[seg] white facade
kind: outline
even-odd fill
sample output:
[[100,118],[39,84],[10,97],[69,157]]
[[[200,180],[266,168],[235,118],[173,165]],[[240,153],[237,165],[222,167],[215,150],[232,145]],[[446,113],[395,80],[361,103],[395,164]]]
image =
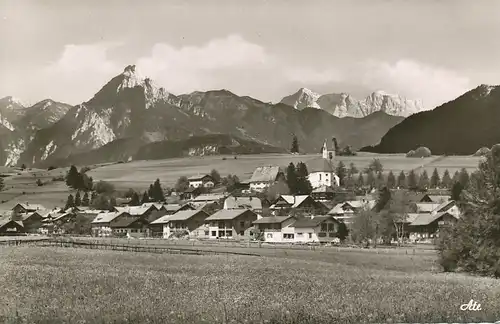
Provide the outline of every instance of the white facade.
[[318,188],[324,186],[333,187],[337,187],[341,184],[338,182],[340,182],[339,178],[335,173],[331,172],[312,172],[314,173],[309,173],[308,178],[308,179],[311,184],[312,188]]
[[196,188],[201,187],[208,187],[206,188],[214,187],[214,182],[210,180],[205,180],[199,179],[201,180],[189,180],[189,186],[192,187]]
[[[295,218],[291,218],[280,224],[265,224],[268,227],[262,230],[264,239],[265,242],[274,243],[294,243],[294,229],[291,225],[295,222]],[[275,228],[271,228],[273,225],[275,225]]]
[[171,234],[175,233],[177,231],[183,231],[183,230],[187,232],[189,237],[192,238],[208,238],[209,236],[209,228],[208,224],[204,224],[195,229],[191,231],[188,229],[187,225],[183,226],[179,226],[178,224],[168,223],[163,225],[163,238],[167,239],[170,238]]
[[266,188],[270,187],[272,183],[268,182],[251,182],[250,185],[250,189],[251,191],[260,192],[264,191]]

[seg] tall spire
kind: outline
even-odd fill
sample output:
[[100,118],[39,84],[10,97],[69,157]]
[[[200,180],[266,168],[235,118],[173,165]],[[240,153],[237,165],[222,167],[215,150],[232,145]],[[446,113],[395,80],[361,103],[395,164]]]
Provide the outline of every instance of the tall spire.
[[329,157],[328,150],[327,141],[325,138],[324,144],[322,150],[322,156],[324,159],[328,159]]

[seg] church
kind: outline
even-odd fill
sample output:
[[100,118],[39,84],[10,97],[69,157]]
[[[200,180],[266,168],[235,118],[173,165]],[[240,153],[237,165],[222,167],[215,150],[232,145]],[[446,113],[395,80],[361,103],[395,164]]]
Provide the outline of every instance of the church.
[[322,187],[337,187],[340,185],[340,181],[339,177],[335,173],[335,156],[336,154],[333,139],[330,146],[327,140],[325,140],[322,149],[322,156],[308,161],[306,164],[309,173],[308,178],[313,188],[314,189]]

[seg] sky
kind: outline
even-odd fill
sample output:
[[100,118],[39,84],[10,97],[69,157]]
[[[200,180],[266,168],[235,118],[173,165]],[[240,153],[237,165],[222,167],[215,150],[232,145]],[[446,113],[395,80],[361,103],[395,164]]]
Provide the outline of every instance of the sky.
[[361,98],[378,89],[412,99],[421,99],[426,108],[432,108],[450,100],[481,84],[500,85],[500,1],[422,0],[274,0],[270,1],[256,0],[146,0],[142,1],[122,0],[43,0],[0,0],[0,97],[13,96],[30,105],[47,98],[76,105],[89,99],[109,80],[122,72],[126,65],[135,64],[142,75],[149,77],[168,91],[175,94],[218,89],[227,89],[239,95],[248,95],[266,102],[275,102],[304,86],[320,94],[346,92]]

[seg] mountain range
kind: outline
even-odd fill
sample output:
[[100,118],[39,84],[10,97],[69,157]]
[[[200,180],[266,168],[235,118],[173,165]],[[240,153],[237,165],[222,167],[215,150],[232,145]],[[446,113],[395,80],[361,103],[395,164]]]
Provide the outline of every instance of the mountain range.
[[89,100],[73,107],[51,100],[44,100],[31,107],[25,108],[11,98],[4,98],[0,107],[1,132],[0,147],[0,165],[57,166],[84,160],[88,163],[109,162],[113,160],[147,159],[210,154],[233,153],[239,154],[265,152],[284,152],[289,149],[293,135],[297,136],[302,152],[319,152],[325,139],[336,138],[341,146],[350,145],[356,149],[364,146],[375,145],[388,130],[402,121],[404,117],[390,115],[381,110],[356,118],[350,117],[340,118],[322,109],[312,108],[297,109],[284,103],[271,104],[246,96],[239,96],[227,90],[197,92],[176,96],[157,86],[151,79],[141,77],[134,65],[130,65],[108,82]]
[[429,148],[434,155],[468,155],[473,154],[482,147],[490,147],[500,142],[500,130],[499,126],[500,116],[500,86],[493,86],[484,84],[438,107],[431,111],[421,112],[411,116],[389,130],[378,145],[363,148],[364,151],[380,153],[404,153],[422,146]]
[[363,100],[359,100],[346,93],[334,93],[321,95],[305,88],[301,88],[295,93],[282,99],[281,103],[291,106],[299,110],[306,108],[314,108],[323,110],[337,117],[349,117],[360,118],[365,117],[375,112],[380,111],[384,112],[390,115],[406,117],[424,110],[423,104],[421,100],[413,100],[402,97],[398,95],[390,94],[380,91],[373,92]]

